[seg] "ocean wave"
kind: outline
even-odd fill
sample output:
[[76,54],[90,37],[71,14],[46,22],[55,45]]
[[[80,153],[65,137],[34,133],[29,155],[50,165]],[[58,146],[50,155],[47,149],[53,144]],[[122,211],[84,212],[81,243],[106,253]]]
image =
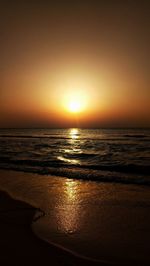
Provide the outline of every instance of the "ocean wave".
[[20,138],[25,139],[23,138],[30,139],[30,138],[37,139],[69,139],[69,137],[65,136],[67,137],[63,136],[65,137],[61,136],[47,136],[43,135],[45,136],[40,135],[42,136],[30,135],[0,135],[0,138]]
[[131,135],[133,134],[127,134],[125,135],[124,136],[124,137],[131,138],[145,138],[150,137],[148,135],[136,134]]
[[[127,184],[147,185],[150,186],[150,178],[149,174],[150,166],[148,166],[144,171],[144,167],[138,167],[134,165],[130,165],[122,166],[121,165],[107,166],[79,166],[73,165],[72,167],[68,167],[68,166],[65,162],[61,162],[56,164],[56,161],[51,162],[47,161],[40,162],[35,160],[11,160],[7,158],[3,158],[1,161],[0,168],[19,171],[35,173],[45,175],[53,175],[70,178],[85,180],[97,181],[102,182],[109,182]],[[137,174],[135,174],[135,166],[136,170]]]
[[[124,130],[120,131],[116,130],[78,130],[75,135],[72,135],[70,130],[46,130],[0,130],[0,167],[3,168],[27,171],[39,173],[46,173],[63,176],[68,176],[70,172],[72,177],[76,178],[105,181],[118,182],[123,183],[130,182],[141,184],[142,182],[145,184],[149,184],[150,176],[150,166],[149,162],[150,158],[150,131],[142,130]],[[69,169],[74,169],[73,171]]]
[[[130,137],[132,140],[136,139],[136,141],[141,140],[141,138],[143,142],[150,142],[150,136],[148,135],[123,135],[123,136],[119,138],[115,136],[113,137],[101,137],[103,136],[95,137],[91,136],[93,137],[88,136],[84,137],[78,134],[76,134],[76,140],[84,140],[101,141],[129,141]],[[48,135],[11,135],[5,134],[7,135],[0,135],[0,138],[3,139],[12,139],[45,139],[68,140],[72,139],[72,136],[67,135],[65,136],[59,135],[55,136],[46,134]]]
[[[146,165],[128,164],[123,164],[119,163],[111,164],[106,164],[106,163],[102,165],[102,164],[97,165],[93,164],[79,164],[81,163],[75,164],[68,164],[67,159],[67,158],[64,158],[64,160],[55,159],[53,158],[46,160],[41,161],[37,159],[10,159],[10,158],[6,156],[7,157],[0,157],[0,166],[4,164],[4,163],[10,165],[17,165],[15,166],[23,165],[27,167],[30,166],[39,167],[43,167],[47,168],[52,166],[52,167],[56,168],[60,167],[64,167],[64,166],[69,169],[73,166],[74,167],[80,169],[84,169],[101,171],[118,172],[123,173],[138,174],[150,176],[150,165]],[[71,158],[76,158],[74,157],[73,157]]]

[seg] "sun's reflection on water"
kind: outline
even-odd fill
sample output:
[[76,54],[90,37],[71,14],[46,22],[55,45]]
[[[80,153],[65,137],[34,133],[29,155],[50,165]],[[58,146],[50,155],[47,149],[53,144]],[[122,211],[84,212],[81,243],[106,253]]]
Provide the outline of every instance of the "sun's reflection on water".
[[67,131],[67,140],[63,148],[60,149],[60,155],[56,158],[59,160],[69,164],[80,164],[80,161],[78,155],[82,153],[82,151],[80,145],[80,140],[79,136],[80,136],[78,128],[72,128]]
[[57,220],[59,231],[64,232],[62,233],[70,234],[74,233],[79,230],[80,224],[81,226],[80,214],[81,210],[80,209],[81,207],[78,201],[79,197],[79,186],[78,182],[79,181],[66,179],[64,183],[63,183],[61,199],[61,203],[58,207],[57,212]]
[[67,163],[76,164],[80,163],[79,162],[78,160],[74,159],[68,159],[62,156],[58,156],[58,159]]
[[79,129],[77,128],[71,128],[69,131],[69,135],[71,138],[72,139],[78,139],[79,138],[78,133],[79,135]]
[[[80,214],[81,212],[80,208],[81,208],[80,204],[79,203],[80,195],[79,189],[80,191],[80,181],[76,180],[67,179],[63,180],[61,190],[60,203],[56,210],[57,210],[57,224],[60,232],[67,234],[71,234],[76,232],[79,228],[81,224]],[[82,153],[82,151],[80,147],[80,138],[79,129],[75,128],[72,128],[67,131],[67,136],[66,147],[60,150],[60,155],[57,157],[59,160],[71,165],[80,163],[79,157],[78,155]]]

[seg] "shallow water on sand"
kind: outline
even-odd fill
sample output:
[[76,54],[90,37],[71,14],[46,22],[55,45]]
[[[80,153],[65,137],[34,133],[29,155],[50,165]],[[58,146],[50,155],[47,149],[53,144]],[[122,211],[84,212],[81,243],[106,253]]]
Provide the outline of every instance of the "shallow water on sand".
[[13,197],[23,200],[31,204],[44,210],[45,216],[33,223],[33,231],[40,237],[51,243],[52,242],[80,255],[95,259],[118,262],[133,261],[141,261],[141,265],[147,260],[150,264],[149,251],[149,247],[150,231],[149,227],[150,221],[150,204],[149,187],[133,185],[126,185],[106,183],[100,183],[88,181],[81,181],[72,179],[48,176],[43,177],[39,175],[13,172],[0,171],[0,188],[7,190]]

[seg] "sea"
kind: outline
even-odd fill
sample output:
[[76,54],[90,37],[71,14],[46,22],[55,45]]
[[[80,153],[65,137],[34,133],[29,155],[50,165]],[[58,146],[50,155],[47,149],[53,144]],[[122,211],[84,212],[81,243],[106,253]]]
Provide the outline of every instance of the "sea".
[[85,259],[108,265],[150,265],[149,247],[150,231],[150,129],[87,129],[72,128],[68,129],[0,129],[0,189],[7,191],[13,198],[27,202],[38,209],[32,223],[32,230],[41,239],[53,245],[55,245]]
[[26,172],[55,175],[64,177],[107,182],[131,183],[138,184],[150,185],[150,129],[87,129],[72,128],[68,129],[0,129],[0,168],[6,169],[19,170]]

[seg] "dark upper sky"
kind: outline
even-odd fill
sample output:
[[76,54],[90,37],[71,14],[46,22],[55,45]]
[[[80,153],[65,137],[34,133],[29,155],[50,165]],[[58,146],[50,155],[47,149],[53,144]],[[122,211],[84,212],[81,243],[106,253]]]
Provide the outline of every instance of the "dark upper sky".
[[63,108],[61,111],[61,100],[66,92],[64,84],[72,84],[73,87],[82,85],[80,89],[91,98],[90,107],[80,119],[80,126],[146,126],[150,126],[150,89],[149,85],[150,55],[149,51],[150,43],[150,1],[86,1],[68,1],[27,1],[5,1],[0,2],[0,29],[1,33],[0,52],[0,112],[0,126],[74,126],[72,119],[63,116]]

